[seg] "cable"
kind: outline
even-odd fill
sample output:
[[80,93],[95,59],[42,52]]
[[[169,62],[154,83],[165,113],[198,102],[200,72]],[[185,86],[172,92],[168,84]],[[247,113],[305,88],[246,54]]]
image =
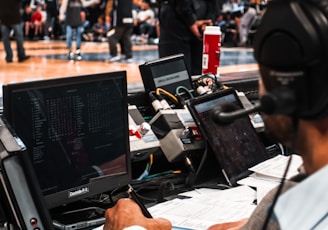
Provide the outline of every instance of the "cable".
[[158,99],[155,95],[156,92],[154,91],[150,91],[149,93],[149,97],[151,101],[152,106],[155,111],[156,112],[163,109],[163,107],[159,100]]
[[160,102],[164,110],[168,110],[172,108],[171,107],[168,102],[164,99],[165,98],[160,95],[162,94],[158,94],[156,95]]
[[181,90],[185,91],[188,95],[190,99],[195,97],[193,95],[188,89],[189,88],[187,88],[183,86],[178,86],[176,89],[176,95],[179,96],[180,96],[180,90]]
[[188,178],[187,176],[186,185],[190,186],[188,187],[193,187],[197,178],[198,177],[201,170],[204,164],[207,157],[208,151],[207,141],[205,140],[204,139],[205,146],[203,154],[200,162],[196,171],[193,166],[191,161],[190,160],[186,155],[185,159],[186,165],[187,165],[190,171]]
[[153,155],[151,152],[149,155],[149,162],[147,164],[145,169],[142,173],[136,180],[140,180],[147,179],[147,178],[149,175],[151,168],[153,164]]
[[166,171],[165,171],[158,173],[147,176],[146,180],[147,179],[151,179],[157,177],[158,177],[169,174],[179,174],[182,172],[179,170],[168,170]]
[[149,158],[149,167],[148,171],[150,172],[151,168],[153,164],[153,153],[150,153]]
[[167,91],[161,88],[157,88],[156,90],[156,94],[159,95],[161,93],[167,96],[176,103],[179,103],[179,101],[174,95]]
[[[159,176],[160,177],[154,177],[150,179],[152,180],[144,180],[140,181],[132,180],[131,184],[133,184],[133,186],[138,193],[141,198],[145,200],[152,201],[158,203],[158,199],[163,200],[166,192],[166,189],[160,191],[160,187],[164,184],[171,184],[170,188],[174,189],[185,188],[185,175],[181,173],[180,169],[175,171],[174,170],[172,175],[172,173]],[[156,190],[158,195],[156,199],[154,199],[153,192],[151,196],[152,197],[140,196],[142,190],[146,190],[146,192],[149,192],[149,190]],[[177,174],[173,173],[177,172]]]
[[199,165],[196,172],[196,177],[199,175],[200,171],[202,168],[205,162],[208,152],[208,147],[207,140],[204,140],[204,144],[205,144],[203,155]]
[[279,186],[277,190],[271,205],[268,211],[268,213],[264,223],[262,227],[262,230],[266,230],[272,215],[274,210],[275,205],[282,191],[284,184],[285,180],[286,182],[286,177],[291,163],[292,157],[291,155],[287,163],[287,165],[282,178]]

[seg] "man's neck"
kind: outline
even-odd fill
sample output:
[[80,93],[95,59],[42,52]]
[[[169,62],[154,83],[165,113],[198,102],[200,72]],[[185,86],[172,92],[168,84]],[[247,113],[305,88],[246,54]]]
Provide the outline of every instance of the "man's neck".
[[299,121],[298,134],[297,151],[302,155],[305,169],[308,174],[311,174],[328,164],[328,119],[327,118],[314,121],[309,121],[301,120]]

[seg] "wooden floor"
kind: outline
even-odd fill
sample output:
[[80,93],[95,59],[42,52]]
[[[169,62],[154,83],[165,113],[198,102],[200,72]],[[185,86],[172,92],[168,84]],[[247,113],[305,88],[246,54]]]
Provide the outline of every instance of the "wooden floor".
[[[17,82],[44,79],[88,74],[122,70],[127,70],[128,83],[140,83],[142,82],[138,66],[141,63],[107,63],[103,60],[99,59],[95,61],[91,60],[84,60],[75,62],[66,60],[67,51],[65,41],[25,41],[24,46],[26,50],[26,54],[32,57],[28,60],[19,64],[16,57],[12,63],[5,63],[5,54],[3,44],[0,42],[0,65],[1,69],[0,76],[0,85],[11,82]],[[100,43],[84,42],[82,45],[83,54],[91,53],[94,55],[98,53],[103,57],[108,55],[108,43]],[[240,72],[252,70],[257,70],[257,65],[253,63],[254,64],[238,64],[221,67],[221,74],[232,72]],[[132,47],[134,51],[150,51],[148,50],[157,51],[157,46],[155,45],[140,45]],[[16,55],[16,44],[12,41],[12,47],[14,51],[14,55]]]

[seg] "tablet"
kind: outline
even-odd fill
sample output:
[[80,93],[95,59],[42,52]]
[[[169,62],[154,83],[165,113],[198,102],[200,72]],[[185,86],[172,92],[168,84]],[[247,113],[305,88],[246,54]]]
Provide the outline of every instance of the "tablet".
[[187,102],[188,108],[203,136],[206,140],[213,153],[217,159],[225,178],[229,185],[234,186],[238,180],[248,176],[251,172],[247,169],[269,158],[264,145],[250,121],[249,117],[247,116],[237,119],[233,123],[227,124],[218,124],[213,119],[213,109],[217,106],[228,104],[233,105],[238,109],[243,108],[242,104],[233,88],[228,88],[230,89],[221,90],[214,93],[192,99]]

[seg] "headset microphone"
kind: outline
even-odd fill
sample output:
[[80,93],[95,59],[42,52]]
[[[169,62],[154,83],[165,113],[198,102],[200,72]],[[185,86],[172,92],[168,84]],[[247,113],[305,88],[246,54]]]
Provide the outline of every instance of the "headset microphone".
[[260,112],[261,108],[260,104],[257,104],[250,108],[244,109],[237,109],[236,111],[236,106],[233,104],[223,104],[225,105],[220,105],[213,108],[212,113],[212,118],[216,123],[221,124],[227,124],[231,123],[238,118],[243,117],[250,114],[256,112]]

